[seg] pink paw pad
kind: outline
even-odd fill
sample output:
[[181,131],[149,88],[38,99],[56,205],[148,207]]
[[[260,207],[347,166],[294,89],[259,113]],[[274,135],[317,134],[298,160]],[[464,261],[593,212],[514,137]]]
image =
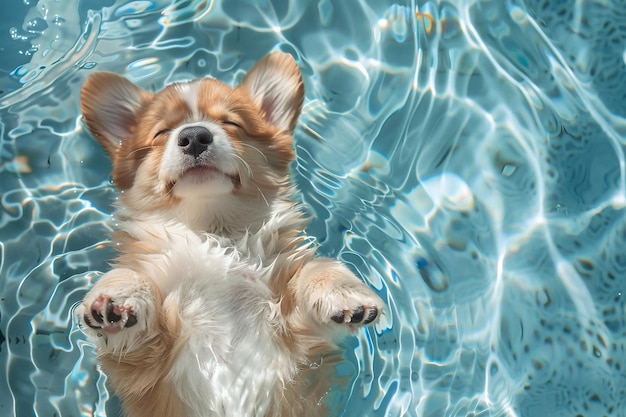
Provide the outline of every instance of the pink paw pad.
[[110,297],[101,295],[87,308],[84,317],[85,323],[91,328],[99,330],[101,329],[108,333],[116,333],[125,328],[134,326],[137,322],[137,318],[133,313],[130,308],[126,308],[114,302]]
[[345,323],[352,324],[356,324],[367,325],[375,321],[379,314],[378,308],[374,306],[370,307],[359,306],[352,311],[348,310],[339,311],[331,316],[331,320],[339,324]]

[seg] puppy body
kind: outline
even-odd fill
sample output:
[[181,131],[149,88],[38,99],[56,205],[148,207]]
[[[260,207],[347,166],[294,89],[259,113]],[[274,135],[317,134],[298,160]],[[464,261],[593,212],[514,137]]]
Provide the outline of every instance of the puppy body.
[[[150,244],[135,249],[132,257],[125,257],[97,283],[90,296],[99,297],[102,292],[100,286],[104,285],[108,293],[113,285],[119,298],[121,287],[133,295],[126,298],[125,304],[139,320],[136,325],[111,333],[103,329],[87,329],[100,335],[95,338],[104,371],[109,375],[114,389],[120,395],[129,414],[135,416],[151,415],[198,416],[246,416],[265,415],[278,401],[277,395],[284,395],[283,387],[291,386],[298,369],[307,363],[297,350],[291,351],[284,339],[290,325],[282,321],[280,301],[272,289],[271,279],[275,268],[262,266],[257,257],[245,257],[213,236],[195,234],[179,224],[164,225],[142,220],[125,226],[133,238]],[[321,348],[325,340],[319,333],[317,343]],[[85,305],[93,305],[93,301],[88,298]]]
[[78,310],[86,332],[95,342],[102,367],[129,416],[324,416],[324,397],[330,388],[327,376],[335,362],[335,341],[357,327],[373,323],[383,309],[382,301],[343,265],[331,259],[315,258],[314,242],[303,234],[307,222],[292,201],[287,169],[294,156],[291,137],[304,96],[299,72],[290,56],[274,53],[259,62],[236,89],[208,79],[170,86],[158,94],[147,93],[120,77],[109,74],[94,74],[83,88],[82,105],[86,123],[113,160],[113,178],[121,193],[116,219],[120,230],[112,237],[120,253],[114,268],[99,279]]

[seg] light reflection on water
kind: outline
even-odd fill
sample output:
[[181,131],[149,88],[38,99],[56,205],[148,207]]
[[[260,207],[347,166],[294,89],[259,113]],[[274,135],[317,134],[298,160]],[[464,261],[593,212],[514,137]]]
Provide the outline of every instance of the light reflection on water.
[[343,259],[388,301],[389,310],[381,325],[346,342],[347,361],[336,372],[351,379],[349,385],[328,395],[333,415],[358,416],[408,415],[555,416],[624,414],[625,308],[625,169],[626,35],[621,2],[476,1],[399,3],[387,1],[140,1],[72,2],[11,0],[0,5],[0,25],[10,36],[0,40],[4,56],[0,68],[0,371],[0,414],[56,416],[117,414],[118,404],[105,388],[105,377],[97,372],[92,349],[72,322],[71,310],[106,266],[113,253],[107,242],[115,193],[109,183],[110,163],[79,122],[78,90],[88,75],[95,70],[119,72],[146,88],[157,89],[170,82],[209,75],[230,83],[238,82],[253,63],[274,48],[294,54],[304,74],[307,98],[296,137],[298,158],[293,170],[304,202],[315,216],[308,231],[320,240],[322,254]]

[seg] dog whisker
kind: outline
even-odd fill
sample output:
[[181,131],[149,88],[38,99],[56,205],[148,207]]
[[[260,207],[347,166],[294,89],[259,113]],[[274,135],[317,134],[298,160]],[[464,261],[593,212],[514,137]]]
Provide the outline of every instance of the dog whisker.
[[151,149],[156,148],[162,147],[162,145],[147,145],[149,146],[138,147],[140,148],[135,149],[128,153],[126,157],[128,158],[130,157],[134,154],[142,151],[146,151]]
[[[253,172],[249,164],[240,156],[234,152],[230,154],[236,159],[241,162],[241,165],[245,168],[247,173],[250,178],[253,176]],[[237,169],[239,177],[241,177],[241,172],[238,165]]]
[[259,186],[256,186],[257,189],[259,193],[263,199],[267,207],[270,207],[270,204],[264,193],[262,191]]
[[256,147],[250,144],[242,142],[242,145],[250,148],[261,154],[261,155],[266,163],[268,162],[268,160],[267,155],[266,155],[260,150]]

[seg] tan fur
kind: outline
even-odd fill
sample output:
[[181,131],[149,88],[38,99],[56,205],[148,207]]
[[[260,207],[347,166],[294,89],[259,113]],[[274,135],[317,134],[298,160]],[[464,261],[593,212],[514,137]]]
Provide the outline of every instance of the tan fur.
[[[292,58],[285,54],[275,53],[267,56],[253,68],[238,87],[232,88],[212,79],[204,79],[193,84],[174,84],[155,94],[140,89],[121,77],[110,74],[93,74],[85,84],[81,96],[81,107],[86,125],[112,159],[114,184],[121,190],[119,217],[123,228],[113,235],[119,254],[113,269],[98,282],[85,298],[82,308],[86,330],[114,340],[118,336],[111,329],[118,325],[123,335],[134,335],[132,345],[115,348],[105,343],[97,350],[101,365],[129,417],[184,417],[189,406],[170,380],[177,361],[188,347],[194,324],[182,321],[184,307],[170,296],[186,278],[184,257],[179,270],[171,268],[167,256],[175,256],[181,244],[200,245],[201,239],[213,239],[240,259],[259,264],[258,270],[272,269],[268,283],[269,299],[228,307],[250,308],[255,320],[268,321],[258,329],[271,329],[269,338],[258,342],[273,346],[296,371],[272,391],[265,417],[318,417],[327,414],[324,404],[335,365],[341,357],[335,344],[337,338],[369,323],[367,314],[382,312],[383,302],[344,266],[337,261],[315,257],[315,247],[303,231],[308,223],[295,203],[290,203],[289,165],[295,157],[292,137],[302,105],[304,94],[300,72]],[[174,132],[182,124],[207,121],[222,131],[236,156],[237,173],[221,173],[232,182],[232,190],[226,195],[198,200],[199,210],[181,214],[179,210],[195,203],[176,193],[177,186],[186,174],[175,170],[163,174],[162,165]],[[127,313],[140,306],[151,312],[145,323],[133,328],[126,321],[106,323],[99,329],[94,311],[108,300]],[[208,224],[187,216],[202,216],[203,211],[219,210]],[[354,314],[363,314],[364,308],[366,317],[351,323]],[[241,209],[243,214],[234,217],[229,211]],[[144,218],[156,219],[145,229]],[[203,262],[194,254],[188,262]],[[211,275],[211,264],[202,272]],[[232,203],[221,208],[222,199]],[[220,300],[205,299],[207,305]]]
[[171,368],[172,363],[185,340],[180,338],[180,322],[174,305],[169,308],[158,309],[156,334],[160,336],[145,340],[141,347],[130,352],[126,352],[122,355],[108,353],[100,354],[99,358],[103,371],[108,375],[113,389],[122,399],[124,408],[127,414],[134,417],[184,416],[184,407],[170,383],[165,379]]
[[[169,129],[179,124],[189,116],[191,110],[176,92],[176,84],[170,85],[156,95],[139,89],[128,81],[109,73],[96,73],[90,77],[82,88],[81,99],[81,109],[85,122],[94,136],[102,145],[113,161],[113,182],[121,190],[127,190],[137,183],[146,185],[141,195],[145,203],[140,207],[135,207],[131,199],[123,202],[134,208],[145,210],[159,210],[177,205],[180,201],[171,191],[172,183],[166,182],[155,190],[154,184],[158,184],[157,171],[164,150],[163,143],[165,135],[156,136],[158,132]],[[253,171],[246,182],[237,187],[237,192],[242,198],[253,199],[265,198],[272,199],[287,186],[288,168],[294,157],[292,133],[298,118],[293,118],[288,131],[281,131],[267,122],[250,96],[245,83],[234,89],[216,80],[207,78],[200,82],[200,98],[198,108],[202,110],[202,116],[220,122],[232,120],[240,124],[242,132],[230,125],[225,125],[225,129],[234,145]],[[122,122],[120,138],[111,137],[111,131],[107,132],[108,121],[101,109],[102,93],[109,91],[111,96],[121,91],[131,91],[134,99],[126,105],[130,110],[127,117],[118,117]],[[271,163],[271,178],[266,170],[257,169],[259,157]],[[292,67],[293,77],[300,73],[293,62],[284,61]],[[296,116],[300,112],[301,103],[293,103]],[[242,133],[251,144],[242,146]],[[298,96],[302,91],[302,81],[298,81]],[[285,182],[277,187],[276,181],[281,178]],[[120,142],[120,147],[113,146],[112,142]],[[140,164],[148,169],[139,171]],[[272,54],[272,61],[279,57]],[[114,88],[110,85],[120,85]]]

